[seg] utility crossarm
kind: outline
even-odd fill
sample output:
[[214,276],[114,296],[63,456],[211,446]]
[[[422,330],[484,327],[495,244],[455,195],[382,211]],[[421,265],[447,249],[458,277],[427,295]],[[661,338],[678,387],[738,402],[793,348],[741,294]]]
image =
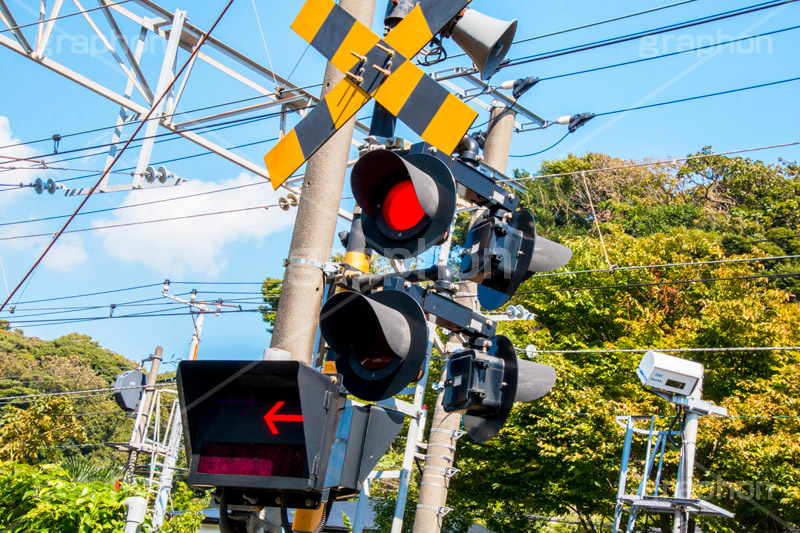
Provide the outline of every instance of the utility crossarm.
[[[476,76],[474,68],[454,67],[449,69],[432,73],[431,77],[445,85],[458,96],[463,99],[480,106],[490,112],[493,106],[491,99],[497,100],[507,107],[513,108],[515,114],[523,120],[515,120],[515,132],[522,132],[546,128],[551,123],[502,92],[498,87],[493,86]],[[468,83],[469,87],[464,88],[455,80],[462,80]],[[484,101],[484,98],[490,98],[489,102]]]
[[[173,13],[149,0],[135,0],[125,5],[109,0],[97,0],[99,7],[82,5],[83,0],[71,0],[79,16],[71,18],[89,23],[87,30],[94,39],[95,33],[108,55],[98,54],[96,61],[103,63],[117,74],[122,74],[122,86],[115,88],[113,78],[101,72],[81,73],[47,54],[53,35],[67,35],[56,19],[63,15],[65,0],[54,0],[42,24],[28,22],[34,15],[39,22],[39,11],[20,3],[15,17],[6,0],[0,0],[0,27],[7,30],[0,33],[0,45],[23,56],[119,105],[121,109],[111,142],[119,143],[124,124],[136,121],[146,114],[159,94],[158,89],[166,87],[181,64],[178,50],[191,53],[205,32],[189,23],[186,11],[177,10]],[[226,141],[217,134],[191,131],[199,126],[210,127],[232,117],[246,118],[273,108],[281,114],[281,128],[285,127],[286,115],[295,112],[303,116],[319,101],[318,97],[273,72],[254,59],[226,44],[214,36],[209,36],[198,54],[156,112],[157,119],[148,124],[132,185],[113,186],[105,182],[100,185],[99,192],[177,185],[177,183],[143,183],[142,172],[149,162],[154,142],[152,138],[160,126],[262,178],[270,178],[260,156],[249,158],[224,147]],[[200,86],[204,80],[191,75],[198,60],[264,98],[201,116],[195,116],[180,112],[181,97],[190,84]],[[146,68],[140,60],[149,33],[168,41],[158,68]],[[131,22],[137,26],[137,38],[125,40],[120,27],[127,29]],[[369,127],[357,121],[356,128],[359,140],[367,135]],[[287,186],[283,188],[299,196],[296,187]],[[350,220],[350,213],[340,209],[339,215]],[[86,194],[84,189],[76,189],[73,194]],[[363,141],[353,139],[353,146],[359,146]],[[206,105],[213,106],[221,102],[209,101]]]

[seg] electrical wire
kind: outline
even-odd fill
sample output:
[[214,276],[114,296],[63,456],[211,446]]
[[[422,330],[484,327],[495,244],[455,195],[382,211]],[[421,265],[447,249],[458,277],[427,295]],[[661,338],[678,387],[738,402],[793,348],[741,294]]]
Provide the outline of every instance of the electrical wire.
[[[719,352],[723,353],[728,352],[745,352],[750,351],[754,352],[765,351],[800,351],[800,346],[775,346],[771,347],[732,347],[710,348],[701,347],[699,348],[655,348],[633,349],[596,349],[574,350],[535,350],[535,353],[552,354],[600,354],[623,353],[644,353],[648,351],[686,353]],[[515,347],[515,350],[526,353],[526,349]]]
[[[4,404],[14,402],[25,400],[48,397],[70,396],[84,394],[104,393],[125,390],[142,389],[146,388],[146,385],[139,385],[141,386],[122,387],[118,388],[112,387],[60,392],[46,393],[27,395],[12,396],[0,397],[0,401]],[[172,383],[157,383],[153,386],[157,387],[172,386]]]
[[605,116],[616,114],[668,105],[712,97],[730,94],[745,91],[766,87],[793,82],[800,81],[800,77],[796,77],[754,85],[723,91],[678,99],[633,107],[603,112],[595,114],[596,117]]
[[[8,321],[13,325],[25,325],[26,328],[91,322],[132,318],[151,318],[182,317],[188,317],[192,316],[192,312],[170,313],[166,313],[158,314],[154,313],[139,313],[124,315],[106,316],[86,317],[82,317],[59,319],[36,319],[38,320]],[[223,310],[215,313],[220,315],[225,314],[256,313],[261,313],[261,309],[244,309],[240,310]]]
[[35,22],[23,24],[0,30],[0,33],[12,32],[21,29],[36,26],[49,22],[68,18],[98,10],[123,4],[132,1],[130,0],[120,0],[118,1],[105,4],[98,7],[87,9],[72,13],[70,13],[46,19],[39,20]]
[[766,274],[742,276],[709,278],[685,280],[676,280],[656,282],[648,282],[628,284],[608,285],[581,287],[573,287],[554,289],[533,290],[516,292],[515,295],[536,294],[562,292],[571,292],[589,290],[616,289],[638,288],[643,287],[671,285],[677,285],[714,282],[719,281],[734,281],[758,279],[776,279],[791,278],[800,276],[800,272],[792,272],[794,273],[772,274]]
[[539,151],[527,154],[517,155],[509,155],[509,157],[514,158],[522,158],[529,157],[541,154],[555,147],[565,140],[571,132],[567,131],[560,139],[551,145],[546,148]]
[[562,56],[578,52],[586,51],[639,39],[660,34],[739,16],[753,13],[796,2],[799,0],[773,0],[734,10],[723,12],[678,23],[624,35],[560,49],[554,51],[531,55],[512,59],[499,68],[504,68]]
[[646,57],[634,60],[581,70],[550,76],[540,78],[540,82],[600,71],[665,58],[703,50],[706,49],[729,45],[748,40],[756,39],[798,29],[800,26],[789,27],[731,40],[709,44],[688,49],[683,49],[676,51],[650,57]]
[[[184,156],[153,162],[152,166],[160,165],[180,161],[191,159],[216,153],[210,150]],[[251,142],[233,146],[226,148],[227,150],[231,150],[243,148],[278,140],[278,137],[271,137],[269,138]],[[59,184],[88,178],[96,176],[100,174],[98,171],[87,175],[64,179],[59,180]],[[107,155],[107,151],[103,151],[67,159],[65,161],[103,155]],[[166,140],[155,141],[155,143],[167,142],[169,141],[178,140],[178,138],[164,139]],[[134,170],[136,167],[129,167],[123,170]],[[133,145],[134,148],[142,145]]]
[[[59,301],[103,295],[127,292],[155,287],[162,287],[164,282],[141,285],[81,294],[66,296],[54,297],[42,299],[30,300],[18,302],[18,305],[22,305],[36,303],[43,303],[55,301]],[[249,284],[256,284],[260,285],[265,282],[206,282],[184,281],[170,281],[171,285],[183,284],[200,285],[226,285]],[[138,300],[126,303],[138,303],[159,300],[162,298],[148,298],[150,299]],[[268,282],[267,285],[279,285],[283,283],[282,280],[272,282]]]
[[[143,126],[143,121],[110,163],[107,170],[98,180],[78,206],[73,214],[53,237],[48,245],[22,279],[0,306],[0,311],[2,311],[18,290],[30,277],[47,254],[52,248],[77,214],[83,207],[96,190],[107,175],[107,171],[111,169],[121,157]],[[145,116],[144,120],[149,119],[191,62],[198,53],[208,37],[215,28],[234,1],[229,0],[209,30],[200,38],[189,57],[173,78]]]
[[727,151],[718,153],[702,154],[691,156],[652,161],[641,163],[635,163],[624,165],[559,173],[511,178],[497,181],[501,183],[541,179],[546,179],[556,177],[579,175],[583,173],[591,173],[630,169],[663,164],[675,164],[681,161],[687,161],[745,153],[757,151],[781,148],[800,145],[800,141],[772,145]]
[[[237,213],[258,210],[265,210],[271,207],[278,207],[278,203],[272,205],[264,205],[213,212],[193,214],[159,219],[141,221],[98,226],[61,231],[60,234],[67,234],[118,228],[134,226],[183,220],[203,217]],[[54,233],[41,233],[37,234],[22,235],[6,237],[0,237],[0,241],[44,237],[50,237]]]
[[[151,205],[214,194],[266,184],[270,182],[265,181],[235,186],[203,192],[163,199],[126,205],[83,212],[76,216],[83,216],[102,213],[112,212],[126,209]],[[14,225],[54,220],[67,218],[71,215],[66,214],[27,220],[0,223],[0,227]]]
[[155,287],[159,287],[163,285],[163,283],[156,283],[150,284],[108,290],[69,296],[55,297],[50,298],[24,301],[18,302],[18,305],[56,301],[102,295],[118,293]]
[[[246,125],[281,116],[282,112],[272,112],[251,117],[238,118],[212,124],[207,124],[186,128],[181,128],[179,132],[171,131],[141,137],[135,140],[141,141],[152,139],[159,139],[153,143],[158,144],[182,139],[179,133],[190,132],[197,132],[204,129],[201,133],[209,133]],[[107,151],[100,152],[93,154],[61,159],[47,163],[44,158],[73,154],[101,148],[108,148],[122,144],[131,143],[139,132],[146,121],[142,120],[137,130],[128,141],[119,141],[95,145],[87,147],[61,151],[57,153],[46,153],[35,156],[42,168],[36,167],[25,168],[21,170],[46,170],[48,164],[65,162],[94,156],[107,155]],[[25,159],[20,158],[5,162],[0,162],[0,173],[11,170],[6,166]],[[142,146],[140,143],[129,147],[136,148]],[[309,109],[314,106],[307,106],[297,110]]]
[[[795,77],[786,79],[722,91],[677,99],[610,111],[596,113],[594,117],[600,117],[652,108],[708,98],[741,92],[793,82],[800,81],[800,77]],[[568,132],[553,144],[542,150],[527,154],[514,154],[508,156],[511,158],[524,158],[539,155],[553,148],[566,139],[571,132]],[[502,180],[505,181],[513,181],[516,179]]]
[[762,258],[757,257],[736,259],[713,260],[707,261],[650,265],[624,266],[623,267],[615,266],[611,272],[608,268],[577,271],[555,272],[542,273],[531,277],[530,279],[534,279],[543,277],[558,276],[576,274],[602,273],[611,273],[619,271],[647,269],[684,267],[739,263],[744,263],[793,259],[799,259],[800,255],[787,255],[783,256],[764,257]]

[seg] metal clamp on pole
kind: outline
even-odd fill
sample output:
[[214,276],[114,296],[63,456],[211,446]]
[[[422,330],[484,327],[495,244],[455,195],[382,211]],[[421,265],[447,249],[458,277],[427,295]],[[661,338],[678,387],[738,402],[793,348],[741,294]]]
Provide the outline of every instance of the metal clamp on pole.
[[434,432],[445,433],[450,435],[452,439],[458,440],[467,433],[462,430],[448,430],[434,427],[429,431]]
[[321,263],[314,260],[303,258],[287,258],[284,262],[284,268],[290,264],[306,264],[317,268],[321,270],[325,276],[329,277],[338,273],[338,264],[330,262]]
[[418,504],[416,509],[425,509],[435,511],[439,515],[443,517],[454,509],[449,507],[444,506],[440,507],[426,505],[422,504]]
[[448,478],[449,478],[461,472],[461,470],[457,468],[451,467],[441,467],[429,465],[425,465],[423,470],[435,470],[443,473]]

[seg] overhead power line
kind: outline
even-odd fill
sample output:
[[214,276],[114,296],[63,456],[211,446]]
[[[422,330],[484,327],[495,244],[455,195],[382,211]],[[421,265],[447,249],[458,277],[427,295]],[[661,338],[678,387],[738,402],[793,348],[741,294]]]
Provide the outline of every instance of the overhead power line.
[[[631,18],[679,6],[697,1],[698,0],[684,0],[679,2],[615,17],[564,29],[534,36],[520,39],[513,41],[512,46],[545,38],[564,34],[580,30],[598,26]],[[462,52],[450,56],[446,59],[452,59],[467,55]]]
[[[192,317],[192,312],[167,313],[163,313],[159,310],[151,313],[139,313],[123,315],[67,318],[61,319],[48,319],[26,320],[9,320],[11,325],[18,326],[24,325],[26,328],[35,327],[81,323],[111,320],[138,318],[144,318],[187,317]],[[218,312],[220,314],[261,313],[260,309],[237,309],[233,310],[224,310]]]
[[501,182],[524,181],[529,180],[546,179],[556,177],[579,175],[584,173],[588,174],[593,173],[621,170],[666,164],[675,164],[682,161],[688,161],[695,160],[746,153],[757,151],[774,149],[800,145],[800,141],[792,142],[758,147],[734,150],[716,153],[704,154],[700,154],[691,156],[658,160],[647,162],[616,166],[557,173],[510,178],[503,180],[497,180]]
[[[125,292],[163,286],[164,281],[156,283],[120,288],[88,293],[83,293],[74,295],[54,297],[42,299],[20,301],[16,305],[22,305],[82,298]],[[170,284],[175,285],[179,284],[198,285],[226,285],[255,284],[260,286],[263,282],[229,282],[175,281],[170,280]],[[153,301],[162,299],[162,297],[131,301],[126,303],[135,303]],[[269,282],[268,285],[277,285],[282,284],[281,280],[274,282]]]
[[[541,354],[587,354],[620,353],[644,353],[649,351],[683,353],[706,352],[748,352],[771,351],[800,351],[800,347],[794,346],[776,346],[771,347],[733,347],[711,348],[650,348],[628,349],[592,349],[570,350],[542,350],[536,349],[534,353]],[[526,352],[526,349],[515,347],[515,351]]]
[[[173,197],[164,199],[119,206],[115,207],[82,212],[77,216],[83,216],[102,213],[118,211],[127,209],[152,205],[179,200],[193,198],[250,187],[264,185],[270,182],[265,180],[258,182],[236,186],[229,187],[203,192]],[[54,220],[67,218],[71,215],[66,214],[47,217],[25,220],[0,223],[0,227],[14,225]]]
[[107,167],[107,169],[76,208],[72,216],[65,222],[63,226],[54,236],[43,252],[0,306],[1,312],[8,303],[33,273],[67,228],[74,218],[101,184],[107,174],[119,160],[127,148],[142,128],[144,124],[152,115],[186,69],[193,61],[203,45],[234,1],[229,0],[210,28],[198,41],[188,59],[176,73],[174,77],[151,107],[144,119]]
[[682,1],[620,16],[561,30],[556,31],[532,37],[524,38],[514,41],[514,44],[519,44],[544,38],[563,34],[623,20],[671,8],[681,6],[698,0],[684,0]]
[[689,262],[649,265],[625,266],[615,266],[610,272],[608,268],[576,271],[554,272],[543,273],[535,275],[531,279],[554,276],[596,273],[612,273],[618,271],[636,270],[645,269],[686,267],[712,265],[772,261],[792,259],[799,259],[800,255],[786,255],[788,256],[757,257],[734,259],[714,260],[694,262]]
[[509,155],[509,157],[514,158],[520,158],[529,157],[541,154],[555,147],[565,140],[571,132],[567,131],[561,138],[551,145],[546,148],[532,153],[520,155]]
[[647,37],[731,18],[781,6],[792,3],[799,0],[774,0],[695,19],[611,38],[537,54],[512,59],[500,68],[504,68],[562,56],[622,43]]
[[[29,161],[38,163],[43,168],[33,167],[21,169],[24,170],[47,170],[47,165],[81,159],[98,155],[107,155],[106,151],[88,155],[84,154],[76,157],[59,159],[55,161],[46,162],[44,158],[49,158],[116,146],[130,143],[134,140],[141,141],[149,139],[157,139],[157,144],[181,139],[180,133],[171,131],[135,138],[146,120],[142,120],[131,138],[127,141],[121,141],[99,144],[87,147],[59,151],[58,153],[47,153],[39,154],[30,158],[19,158],[4,162],[0,162],[0,172],[10,171],[9,165],[21,161]],[[179,132],[194,132],[209,133],[226,129],[247,125],[280,116],[282,112],[273,112],[251,117],[232,119],[227,121],[182,128]],[[134,144],[127,147],[133,148],[140,147],[142,144]],[[314,106],[307,106],[301,109],[309,109]]]
[[734,281],[760,279],[776,279],[791,278],[800,276],[800,272],[795,272],[791,273],[750,275],[730,277],[722,277],[682,280],[675,280],[655,282],[648,282],[627,284],[605,285],[582,287],[574,287],[551,289],[519,291],[514,295],[534,294],[563,292],[571,292],[589,290],[618,289],[638,288],[643,287],[671,285],[677,285],[714,282],[719,281]]
[[87,13],[123,4],[132,1],[130,0],[120,0],[116,2],[110,2],[95,8],[83,9],[73,13],[69,13],[50,18],[39,20],[35,22],[23,24],[0,30],[0,33],[4,33],[35,26],[52,21],[55,21],[68,18]]
[[728,90],[672,100],[668,101],[615,110],[598,113],[594,116],[604,116],[651,108],[678,103],[713,97],[761,88],[787,83],[799,81],[800,77],[796,77],[754,85]]
[[550,76],[540,78],[540,82],[594,72],[656,60],[708,49],[730,45],[744,41],[755,39],[795,30],[800,28],[800,26],[789,27],[745,37],[689,48],[650,57],[646,57],[628,61],[561,74]]
[[[121,390],[144,389],[145,385],[139,386],[116,388],[112,387],[60,392],[46,393],[27,395],[0,397],[0,403],[4,404],[30,400],[33,399],[49,397],[70,396],[90,394],[98,394],[118,391]],[[155,387],[174,386],[172,383],[156,383]]]
[[[212,212],[202,213],[157,219],[132,222],[82,228],[62,231],[61,234],[68,234],[119,228],[148,224],[170,222],[203,217],[237,213],[256,210],[265,210],[269,208],[278,207],[278,204],[264,205],[242,208]],[[54,233],[40,233],[35,234],[4,237],[0,237],[0,241],[44,237],[50,237]]]
[[[649,104],[603,112],[596,113],[594,117],[599,117],[642,110],[652,108],[720,96],[783,84],[800,81],[800,77],[795,77],[786,79],[717,92]],[[566,139],[571,132],[567,131],[558,141],[544,149],[529,154],[509,155],[512,158],[524,158],[539,155],[553,148]],[[502,181],[515,181],[519,179],[534,179],[532,178],[515,178]]]

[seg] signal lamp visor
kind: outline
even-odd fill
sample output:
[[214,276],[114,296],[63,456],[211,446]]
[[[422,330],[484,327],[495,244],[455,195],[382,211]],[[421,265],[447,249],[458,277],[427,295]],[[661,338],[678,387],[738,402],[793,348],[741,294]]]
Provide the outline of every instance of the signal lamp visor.
[[427,349],[427,324],[422,309],[412,296],[400,291],[384,290],[367,296],[356,292],[343,292],[334,295],[325,302],[320,318],[320,329],[323,337],[334,353],[337,371],[341,373],[345,388],[359,398],[366,400],[381,400],[390,397],[404,389],[409,383],[419,377]]

